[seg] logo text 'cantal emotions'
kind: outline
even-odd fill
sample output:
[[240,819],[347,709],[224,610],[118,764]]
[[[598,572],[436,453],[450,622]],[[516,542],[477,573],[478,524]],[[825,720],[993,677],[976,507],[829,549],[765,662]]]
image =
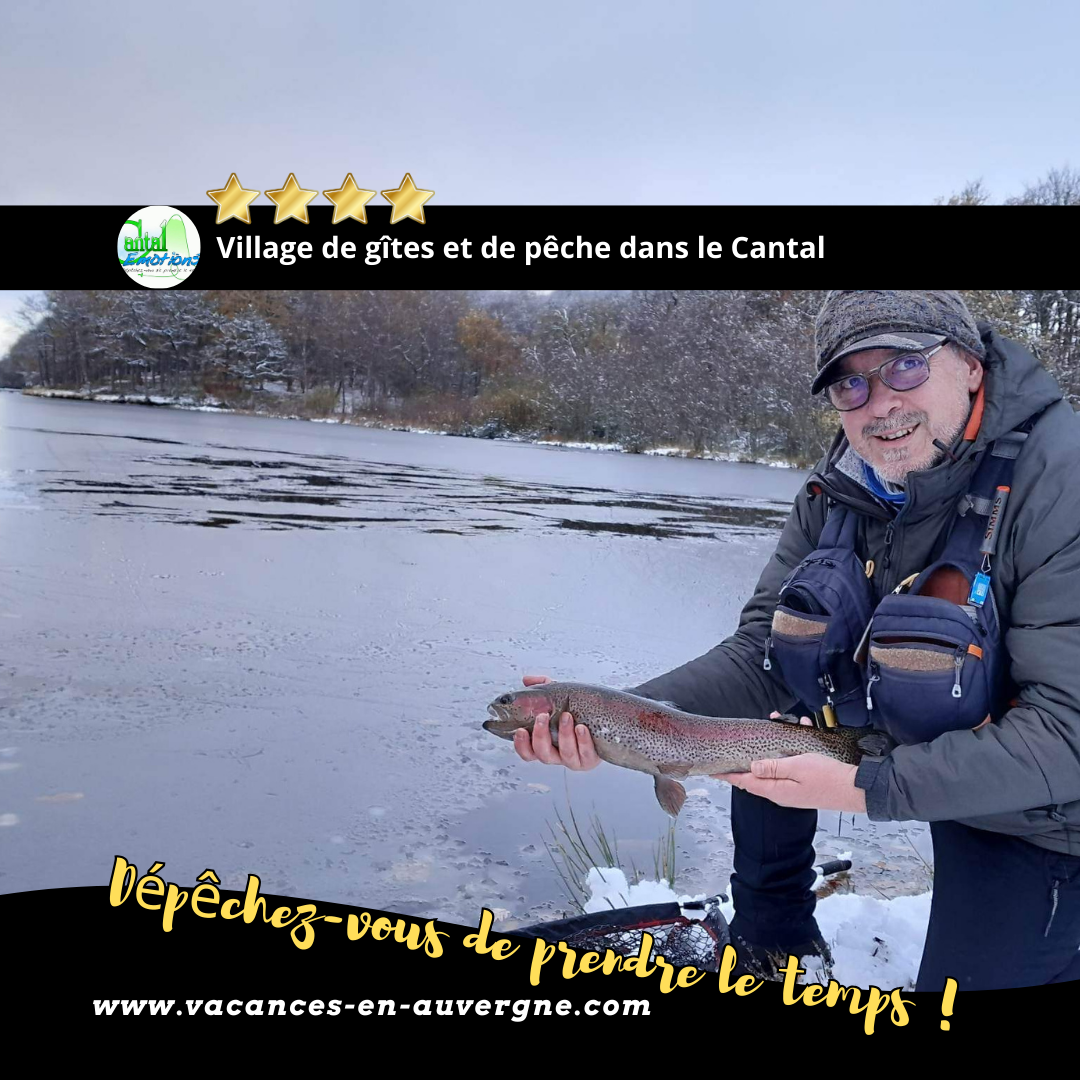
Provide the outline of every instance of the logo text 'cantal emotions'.
[[199,234],[192,220],[180,211],[170,206],[149,206],[135,212],[122,224],[118,238],[118,254],[121,267],[132,281],[149,288],[168,288],[186,280],[198,263],[200,248]]

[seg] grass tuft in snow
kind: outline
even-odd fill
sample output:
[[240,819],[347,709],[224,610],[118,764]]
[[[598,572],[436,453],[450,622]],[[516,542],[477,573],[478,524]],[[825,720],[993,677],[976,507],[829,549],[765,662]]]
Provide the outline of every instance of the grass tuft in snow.
[[[611,881],[622,884],[622,894],[643,879],[644,875],[630,859],[630,884],[621,865],[616,838],[608,833],[597,815],[593,813],[583,833],[567,796],[567,823],[556,807],[556,824],[547,823],[552,839],[543,841],[568,899],[581,913],[587,910],[588,896],[594,891],[592,883],[597,876],[603,881],[606,871],[612,871]],[[669,891],[674,885],[676,875],[675,822],[670,822],[666,835],[657,842],[653,855],[654,882],[658,882]],[[631,902],[623,896],[620,903],[605,899],[607,907],[628,906]]]

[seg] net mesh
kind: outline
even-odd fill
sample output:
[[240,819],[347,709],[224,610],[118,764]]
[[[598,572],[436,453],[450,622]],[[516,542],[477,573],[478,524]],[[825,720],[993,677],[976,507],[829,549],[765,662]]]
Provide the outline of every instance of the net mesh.
[[564,942],[575,950],[603,952],[608,949],[619,956],[635,956],[639,954],[645,933],[653,937],[650,962],[661,956],[674,967],[692,966],[700,970],[719,971],[724,947],[731,941],[727,925],[716,903],[702,908],[703,918],[688,918],[677,904],[624,908],[539,925],[516,932],[554,942]]

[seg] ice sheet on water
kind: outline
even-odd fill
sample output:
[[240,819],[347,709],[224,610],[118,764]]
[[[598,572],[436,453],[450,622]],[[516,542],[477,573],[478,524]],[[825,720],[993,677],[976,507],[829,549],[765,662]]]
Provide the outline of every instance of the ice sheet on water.
[[[487,702],[531,672],[630,686],[708,650],[737,617],[770,551],[799,476],[762,468],[425,436],[357,427],[0,395],[6,467],[37,511],[0,516],[5,561],[0,629],[8,629],[11,698],[1,701],[24,768],[4,773],[0,813],[18,815],[28,857],[14,861],[0,891],[94,885],[115,854],[116,827],[138,806],[143,859],[167,850],[182,881],[217,861],[242,884],[250,870],[292,895],[393,910],[405,906],[471,926],[482,903],[503,907],[523,924],[570,914],[543,842],[566,781],[584,820],[593,808],[639,865],[652,866],[652,845],[667,823],[644,776],[610,767],[579,775],[520,760],[511,747],[480,730]],[[712,895],[730,870],[731,835],[724,785],[703,780],[679,822],[680,888]],[[880,826],[848,822],[834,844],[852,848]],[[906,872],[923,870],[913,850],[897,842],[888,857]],[[61,820],[70,845],[63,860],[46,855]],[[80,790],[86,799],[50,807],[35,796]],[[218,528],[176,528],[202,519]]]

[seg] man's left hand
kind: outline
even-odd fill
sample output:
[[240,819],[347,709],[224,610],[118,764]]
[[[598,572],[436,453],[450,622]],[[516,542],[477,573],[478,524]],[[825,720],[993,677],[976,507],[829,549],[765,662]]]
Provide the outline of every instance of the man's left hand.
[[853,783],[858,766],[845,764],[818,753],[810,753],[786,758],[758,760],[751,763],[751,772],[720,774],[713,778],[729,781],[732,785],[785,806],[859,813],[866,813],[865,792]]
[[[853,783],[858,766],[844,764],[816,752],[791,757],[753,761],[749,773],[716,774],[713,778],[729,781],[732,785],[780,804],[793,807],[859,813],[866,813],[865,792]],[[801,724],[810,725],[810,718],[802,717]],[[778,718],[780,714],[773,711],[772,718]]]

